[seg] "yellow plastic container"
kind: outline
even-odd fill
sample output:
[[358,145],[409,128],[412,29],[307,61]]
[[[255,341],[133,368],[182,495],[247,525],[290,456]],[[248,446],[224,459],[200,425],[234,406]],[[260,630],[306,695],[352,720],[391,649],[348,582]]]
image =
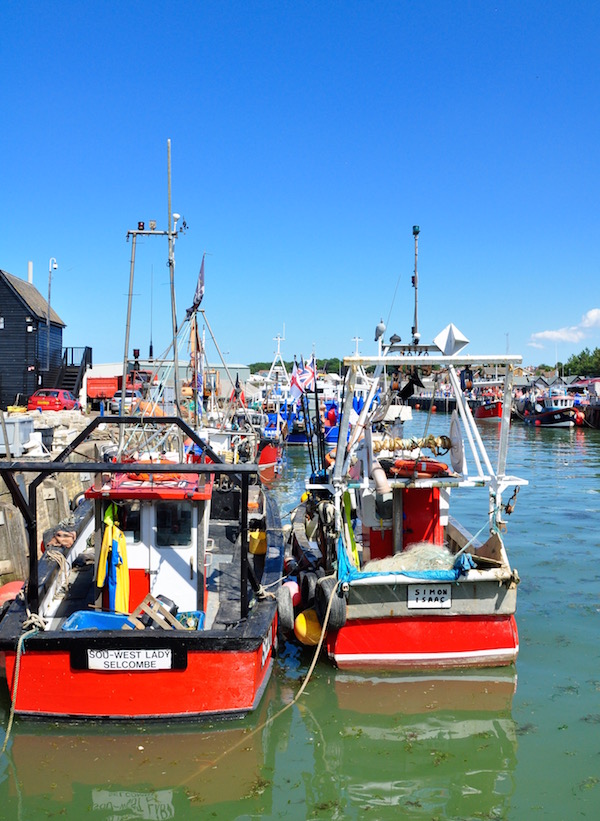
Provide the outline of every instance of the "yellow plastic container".
[[261,530],[254,530],[249,532],[249,552],[254,555],[265,555],[267,550],[267,543],[266,532]]

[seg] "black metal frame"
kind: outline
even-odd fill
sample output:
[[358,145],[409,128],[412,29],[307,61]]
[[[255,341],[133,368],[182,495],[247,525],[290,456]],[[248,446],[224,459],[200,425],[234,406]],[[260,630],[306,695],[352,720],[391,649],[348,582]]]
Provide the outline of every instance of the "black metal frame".
[[[259,474],[257,464],[246,463],[234,465],[223,463],[219,456],[180,417],[151,417],[139,421],[161,426],[175,425],[212,459],[213,463],[162,463],[70,462],[64,461],[101,425],[131,426],[136,421],[130,417],[96,417],[54,460],[38,462],[0,461],[0,475],[4,480],[14,503],[23,516],[29,543],[29,579],[26,589],[27,604],[32,613],[39,612],[39,588],[37,546],[38,541],[37,524],[37,487],[50,475],[58,473],[108,473],[112,474],[137,472],[152,473],[176,473],[203,475],[226,474],[237,484],[241,484],[241,505],[240,518],[241,534],[241,612],[244,617],[248,611],[248,491],[250,476]],[[18,485],[13,474],[18,472],[38,474],[30,484],[27,499]]]

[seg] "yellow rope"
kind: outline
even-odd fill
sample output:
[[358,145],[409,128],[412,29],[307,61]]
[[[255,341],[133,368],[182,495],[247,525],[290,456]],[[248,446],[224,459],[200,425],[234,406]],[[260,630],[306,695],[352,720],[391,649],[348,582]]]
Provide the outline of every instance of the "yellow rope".
[[38,632],[38,627],[34,627],[29,630],[21,634],[18,641],[16,653],[16,659],[14,680],[11,697],[11,706],[7,728],[3,745],[0,751],[0,755],[3,755],[6,751],[12,728],[14,718],[20,670],[20,663],[25,639]]

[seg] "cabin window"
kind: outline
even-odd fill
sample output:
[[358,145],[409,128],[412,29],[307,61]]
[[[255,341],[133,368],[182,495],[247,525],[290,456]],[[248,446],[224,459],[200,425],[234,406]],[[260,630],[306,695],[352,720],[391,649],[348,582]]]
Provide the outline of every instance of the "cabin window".
[[156,505],[156,547],[187,546],[191,544],[192,516],[192,506],[190,502],[161,502]]
[[135,543],[140,543],[140,512],[141,508],[139,500],[119,505],[120,528],[125,535],[128,542]]

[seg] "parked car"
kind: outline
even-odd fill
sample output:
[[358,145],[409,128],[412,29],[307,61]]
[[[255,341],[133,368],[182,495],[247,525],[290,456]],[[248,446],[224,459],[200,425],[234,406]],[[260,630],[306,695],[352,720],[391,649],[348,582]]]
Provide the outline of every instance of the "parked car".
[[80,409],[81,405],[70,391],[61,389],[39,389],[29,398],[27,406],[28,410],[51,410],[55,411],[64,410]]
[[[142,398],[142,393],[138,390],[133,390],[127,389],[123,401],[123,414],[129,414],[132,410]],[[114,414],[119,414],[121,402],[121,390],[117,390],[110,402],[110,411]]]

